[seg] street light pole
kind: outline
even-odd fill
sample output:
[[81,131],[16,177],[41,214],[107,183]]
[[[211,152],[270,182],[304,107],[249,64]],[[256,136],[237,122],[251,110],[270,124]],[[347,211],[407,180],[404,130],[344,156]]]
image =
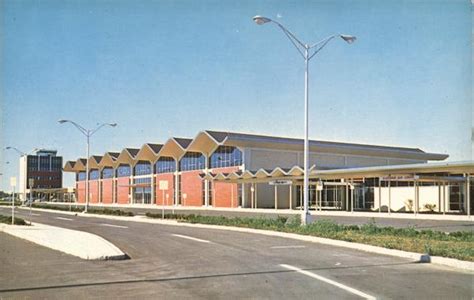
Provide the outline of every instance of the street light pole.
[[118,125],[115,123],[103,123],[99,125],[94,129],[90,130],[85,128],[74,121],[61,119],[57,122],[61,124],[66,123],[70,123],[73,125],[86,137],[87,147],[86,154],[87,152],[86,161],[86,178],[85,182],[86,202],[84,213],[88,213],[89,201],[89,167],[90,145],[90,137],[98,131],[103,127],[106,126],[115,127]]
[[[268,23],[274,23],[282,30],[291,42],[302,56],[305,62],[305,104],[304,121],[305,125],[304,140],[304,187],[303,191],[304,201],[304,208],[301,217],[302,224],[305,225],[309,223],[309,61],[335,37],[339,37],[350,44],[357,40],[355,36],[339,34],[332,35],[312,45],[305,44],[299,40],[296,36],[280,23],[269,18],[258,15],[252,18],[256,24],[261,25]],[[313,53],[309,52],[313,49]]]

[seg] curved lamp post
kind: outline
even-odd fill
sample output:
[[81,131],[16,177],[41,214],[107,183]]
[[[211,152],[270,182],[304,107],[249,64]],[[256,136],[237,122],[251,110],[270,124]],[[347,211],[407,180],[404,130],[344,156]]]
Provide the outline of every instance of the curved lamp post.
[[350,44],[356,40],[355,36],[340,34],[334,34],[312,45],[306,44],[302,42],[291,32],[280,23],[269,18],[257,15],[258,16],[253,17],[254,22],[259,25],[263,25],[267,23],[275,23],[284,33],[302,56],[305,62],[305,104],[304,121],[305,125],[304,142],[304,209],[301,216],[302,224],[309,224],[309,143],[308,136],[309,132],[309,118],[308,114],[309,108],[309,101],[308,84],[309,70],[308,65],[309,61],[333,39],[339,37],[346,42]]
[[86,203],[85,207],[84,212],[87,213],[89,204],[89,163],[90,141],[90,137],[98,131],[105,126],[107,126],[114,127],[118,125],[115,123],[103,123],[99,125],[94,129],[87,129],[73,121],[61,119],[57,121],[61,124],[68,123],[70,123],[76,127],[85,137],[86,135],[87,145],[86,168],[86,180],[85,185],[86,199]]

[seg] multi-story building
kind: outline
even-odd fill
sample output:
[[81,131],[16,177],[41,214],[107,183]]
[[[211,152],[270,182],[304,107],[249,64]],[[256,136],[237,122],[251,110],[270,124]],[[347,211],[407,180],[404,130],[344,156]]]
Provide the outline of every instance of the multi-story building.
[[[52,150],[40,149],[33,154],[20,157],[19,187],[22,199],[28,194],[30,193],[31,189],[36,190],[41,190],[45,191],[49,189],[57,189],[62,188],[62,157],[57,155],[57,150]],[[32,182],[33,186],[29,186]]]
[[[164,144],[147,143],[140,148],[126,148],[119,152],[108,152],[101,156],[90,156],[89,161],[89,179],[90,203],[115,204],[145,204],[193,206],[259,208],[295,208],[301,206],[302,189],[303,141],[300,139],[205,130],[201,132],[193,139],[172,137]],[[312,171],[325,172],[337,170],[353,170],[359,168],[388,168],[395,166],[424,165],[430,161],[440,161],[446,159],[449,155],[425,152],[417,148],[395,147],[319,141],[310,141],[310,164]],[[321,178],[312,177],[310,191],[312,204],[318,202],[328,209],[349,209],[348,198],[351,193],[362,200],[354,200],[358,208],[381,210],[382,204],[377,194],[383,191],[381,185],[386,178],[367,178],[357,177],[346,179],[329,178],[324,186],[324,192],[319,194],[317,185]],[[85,202],[86,159],[66,163],[64,170],[76,173],[76,196],[78,202]],[[290,181],[284,186],[277,187],[269,181],[282,178]],[[397,184],[400,188],[407,185],[406,181]],[[353,189],[357,185],[357,189],[352,192],[348,188]]]

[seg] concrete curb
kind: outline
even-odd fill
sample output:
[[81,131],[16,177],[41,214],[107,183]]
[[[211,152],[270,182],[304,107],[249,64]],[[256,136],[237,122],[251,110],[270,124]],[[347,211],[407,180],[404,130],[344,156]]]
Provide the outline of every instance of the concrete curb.
[[[433,220],[456,221],[461,221],[463,222],[470,221],[474,223],[474,216],[456,215],[447,215],[425,214],[421,213],[417,214],[409,213],[390,213],[384,212],[380,213],[376,211],[372,212],[366,212],[324,211],[310,211],[311,216],[332,216],[355,217],[378,218],[400,219],[413,220]],[[255,214],[261,213],[265,214],[286,215],[301,215],[301,210],[278,209],[262,208],[255,209],[247,208],[226,208],[222,207],[188,206],[165,206],[165,210],[173,210],[178,211],[182,210],[189,211],[212,211],[233,212]],[[88,206],[93,207],[116,209],[131,208],[139,209],[160,210],[164,208],[160,205],[140,204],[102,204],[92,203]],[[71,203],[60,202],[46,202],[44,203],[50,205],[69,206]],[[73,203],[72,206],[84,206],[84,203]]]
[[172,226],[177,226],[199,228],[225,230],[239,232],[259,234],[268,236],[272,236],[328,245],[348,248],[361,251],[410,259],[418,262],[429,263],[450,267],[470,272],[474,272],[474,262],[464,261],[451,258],[432,256],[425,254],[404,251],[357,243],[297,234],[266,230],[237,227],[191,223],[185,223],[174,220],[168,220],[154,219],[143,216],[139,216],[129,217],[87,214],[61,211],[57,210],[33,208],[34,210],[57,213],[62,213],[70,215],[77,215],[83,217],[87,217],[104,218],[114,220],[158,224]]
[[113,244],[101,237],[90,233],[37,223],[34,223],[30,226],[25,226],[0,224],[0,232],[4,232],[13,236],[24,239],[39,245],[87,260],[116,260],[129,258],[129,257]]

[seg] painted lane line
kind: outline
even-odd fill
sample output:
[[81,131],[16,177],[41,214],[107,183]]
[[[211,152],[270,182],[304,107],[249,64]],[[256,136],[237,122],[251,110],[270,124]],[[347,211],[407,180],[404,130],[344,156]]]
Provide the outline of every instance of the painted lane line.
[[366,299],[375,300],[376,298],[363,292],[350,287],[332,280],[313,273],[308,271],[303,270],[299,268],[289,265],[284,264],[280,264],[281,267],[298,272],[299,273],[316,279],[327,283],[335,286],[356,295]]
[[105,226],[119,228],[129,228],[126,226],[116,225],[104,223],[102,223],[98,225]]
[[188,236],[184,235],[176,234],[172,234],[170,235],[182,238],[191,240],[204,243],[211,243],[210,241],[206,240],[204,240]]
[[41,214],[33,213],[31,213],[31,215],[36,216],[41,216]]
[[62,217],[54,217],[57,219],[62,220],[73,221],[73,219],[66,218]]
[[272,249],[293,249],[306,248],[306,246],[300,245],[292,245],[288,246],[275,246],[269,247]]

